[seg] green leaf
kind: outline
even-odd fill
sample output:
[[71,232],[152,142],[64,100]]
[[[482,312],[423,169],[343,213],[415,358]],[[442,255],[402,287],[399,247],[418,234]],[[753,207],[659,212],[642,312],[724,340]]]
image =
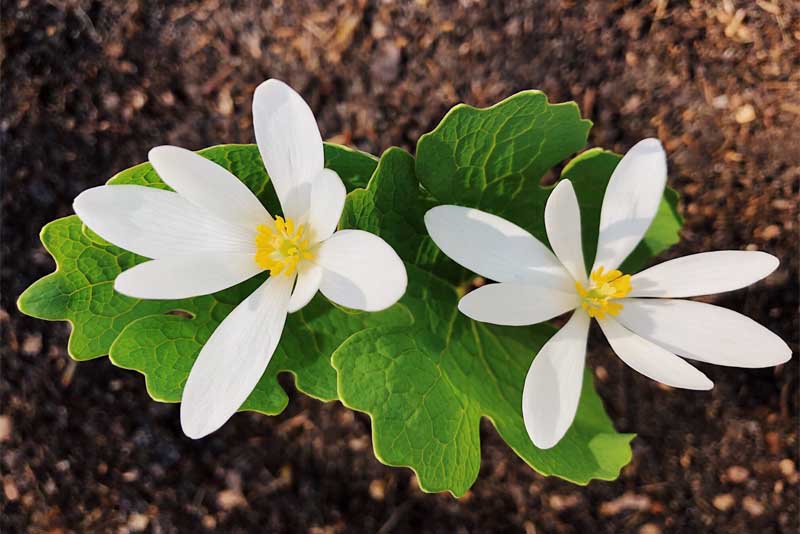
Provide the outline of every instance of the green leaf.
[[166,312],[176,307],[176,302],[131,299],[113,291],[113,280],[121,272],[145,260],[133,254],[96,239],[92,239],[84,232],[82,223],[75,215],[48,223],[41,232],[41,240],[47,250],[56,260],[57,270],[34,283],[19,297],[18,306],[22,312],[37,318],[52,320],[68,320],[72,326],[68,347],[69,354],[76,360],[88,360],[105,354],[122,329],[133,320],[149,315]]
[[[591,122],[580,118],[579,109],[575,103],[549,104],[545,95],[538,91],[523,91],[489,108],[479,109],[464,104],[453,107],[433,131],[422,136],[418,142],[416,172],[420,182],[433,196],[439,204],[454,204],[472,207],[495,213],[524,213],[532,207],[541,212],[546,196],[538,182],[548,170],[585,146]],[[541,230],[538,219],[529,215],[520,224],[531,231]]]
[[370,181],[365,189],[357,189],[349,194],[340,222],[340,228],[359,228],[379,235],[391,244],[400,257],[407,262],[450,279],[464,278],[466,271],[443,254],[428,236],[424,223],[424,213],[436,204],[424,196],[415,174],[415,162],[413,156],[400,148],[392,147],[384,152]]
[[[525,431],[521,410],[521,397],[524,380],[533,357],[555,330],[547,324],[524,328],[499,327],[475,322],[457,312],[457,302],[471,273],[452,269],[436,250],[419,221],[429,207],[446,202],[480,208],[516,222],[547,244],[543,213],[551,188],[539,185],[544,172],[584,146],[590,122],[581,119],[575,104],[550,105],[540,92],[524,92],[486,110],[457,105],[434,131],[420,138],[415,166],[411,156],[395,148],[384,154],[366,190],[355,192],[343,223],[379,234],[409,263],[409,288],[401,302],[414,316],[413,326],[366,329],[352,336],[334,352],[333,363],[338,372],[338,392],[343,404],[371,415],[376,456],[386,464],[413,468],[423,489],[463,495],[477,477],[480,461],[479,420],[487,416],[510,447],[536,471],[586,485],[592,479],[614,480],[631,457],[629,442],[633,436],[615,433],[587,371],[576,420],[564,439],[554,449],[538,450]],[[600,208],[607,182],[620,157],[610,152],[589,149],[565,166],[562,177],[572,180],[580,202],[587,260],[595,255]],[[652,228],[626,265],[640,264],[677,241],[681,221],[675,208],[676,196],[669,190]]]
[[364,330],[352,336],[335,351],[332,361],[338,372],[339,395],[346,406],[369,413],[373,422],[373,439],[376,456],[385,464],[411,467],[417,474],[421,488],[431,492],[447,490],[457,496],[463,495],[477,478],[480,462],[479,422],[481,417],[487,417],[512,449],[538,472],[585,484],[594,479],[614,480],[631,457],[629,443],[633,435],[616,433],[594,389],[591,376],[587,370],[579,409],[574,424],[560,443],[550,450],[539,450],[532,444],[525,428],[521,411],[522,385],[533,357],[556,329],[546,325],[524,328],[500,327],[474,322],[456,310],[458,296],[452,285],[409,265],[409,289],[402,301],[413,313],[416,322],[410,327],[382,327]]
[[[112,362],[123,367],[137,370],[145,374],[149,393],[159,401],[177,401],[192,365],[202,345],[227,314],[265,279],[264,275],[213,295],[175,301],[139,300],[113,292],[113,281],[119,273],[146,259],[109,244],[87,229],[75,215],[49,223],[42,231],[42,242],[56,261],[58,270],[30,286],[18,300],[20,310],[32,316],[50,320],[68,320],[73,327],[69,342],[69,354],[77,360],[86,360],[110,353]],[[287,402],[286,394],[276,383],[278,372],[289,371],[295,375],[298,389],[319,399],[328,400],[336,398],[336,377],[328,359],[334,349],[352,333],[367,327],[410,323],[410,315],[401,305],[373,314],[343,310],[318,295],[306,308],[288,318],[281,343],[263,377],[243,408],[270,414],[279,413]],[[202,150],[201,154],[219,163],[241,178],[267,205],[278,206],[255,145],[224,145]],[[326,165],[338,172],[349,189],[364,185],[378,163],[372,156],[334,145],[326,145]],[[115,184],[135,184],[166,188],[149,164],[141,164],[122,172],[109,181]]]
[[[596,253],[602,201],[608,181],[621,156],[612,152],[596,148],[583,152],[566,165],[560,177],[571,180],[575,188],[581,210],[583,247],[587,270],[591,268]],[[627,273],[634,273],[644,267],[648,261],[679,241],[679,232],[684,220],[677,210],[678,194],[673,189],[667,188],[654,221],[643,239],[622,265],[621,270]]]
[[[573,103],[549,104],[544,94],[538,91],[523,91],[489,108],[479,109],[464,105],[456,105],[435,129],[420,138],[417,148],[416,174],[420,182],[435,198],[435,204],[454,204],[477,208],[503,217],[528,230],[543,243],[548,243],[544,225],[544,209],[552,187],[541,187],[540,181],[549,168],[561,162],[584,146],[591,122],[580,118],[578,107]],[[581,207],[583,244],[587,266],[591,266],[595,255],[602,199],[609,179],[621,156],[599,149],[592,149],[582,153],[565,166],[560,177],[572,180]],[[682,221],[677,211],[678,194],[667,188],[658,214],[642,242],[622,267],[625,272],[636,272],[646,261],[677,242]]]
[[[337,398],[335,372],[330,363],[330,355],[346,339],[355,332],[378,325],[410,324],[411,318],[407,310],[399,305],[378,313],[368,313],[345,310],[332,305],[322,295],[317,295],[308,305],[298,312],[289,315],[278,347],[267,369],[242,409],[273,415],[282,412],[289,400],[277,381],[277,375],[285,371],[294,374],[297,389],[320,400],[329,401]],[[188,305],[179,307],[181,315],[158,315],[145,317],[133,322],[123,330],[110,349],[110,360],[118,366],[139,371],[145,375],[148,392],[154,399],[165,402],[178,402],[192,366],[203,345],[225,316],[259,284],[265,279],[262,275],[255,280],[220,293],[196,298]]]
[[[246,184],[268,209],[272,214],[282,212],[272,187],[268,186],[269,180],[257,147],[253,144],[228,144],[214,146],[203,149],[197,152],[224,167]],[[337,172],[342,179],[348,191],[365,186],[377,165],[378,159],[369,154],[331,143],[324,143],[325,165]],[[119,173],[108,180],[108,184],[129,184],[150,186],[166,189],[170,189],[159,177],[150,163],[142,163]]]

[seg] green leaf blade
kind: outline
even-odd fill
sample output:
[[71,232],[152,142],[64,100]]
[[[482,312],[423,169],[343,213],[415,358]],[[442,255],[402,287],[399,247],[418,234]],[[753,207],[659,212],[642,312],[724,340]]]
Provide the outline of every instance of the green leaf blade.
[[417,145],[417,174],[422,185],[441,203],[464,205],[480,209],[501,210],[525,188],[536,185],[547,170],[579,150],[585,145],[591,122],[580,118],[579,110],[574,103],[550,104],[544,94],[539,91],[524,91],[488,108],[480,109],[465,105],[455,106],[433,131],[422,136]]
[[[177,402],[194,361],[206,340],[226,316],[267,277],[262,275],[219,293],[188,299],[168,301],[134,299],[113,291],[114,280],[122,271],[147,260],[112,245],[84,226],[76,215],[49,223],[42,231],[42,242],[56,261],[56,271],[36,282],[20,296],[18,306],[23,313],[50,320],[67,320],[73,327],[68,344],[70,356],[77,360],[87,360],[109,354],[112,362],[121,367],[140,371],[145,377],[148,392],[154,399],[165,402]],[[289,399],[277,382],[279,372],[292,372],[299,390],[327,402],[336,398],[336,375],[330,364],[330,355],[343,340],[360,329],[387,324],[405,324],[410,322],[408,311],[399,305],[376,315],[347,311],[334,306],[318,295],[305,309],[290,316],[280,345],[263,377],[242,409],[271,414],[281,413]],[[202,155],[220,164],[241,179],[275,214],[278,203],[255,145],[220,145],[199,151]],[[325,144],[326,164],[338,172],[349,190],[365,184],[377,166],[377,160],[370,155],[336,145]],[[168,189],[148,162],[121,172],[109,180],[109,184],[131,184]]]
[[[410,467],[417,473],[421,487],[428,492],[449,491],[456,496],[463,495],[477,478],[480,462],[479,424],[481,416],[488,418],[511,448],[540,474],[557,476],[583,485],[594,479],[610,480],[617,477],[621,468],[630,461],[630,435],[616,433],[593,386],[591,375],[587,372],[578,413],[574,424],[562,441],[553,449],[541,450],[533,445],[524,426],[521,409],[524,379],[533,357],[556,330],[547,325],[519,328],[492,326],[474,322],[456,311],[457,295],[446,282],[409,266],[409,290],[401,302],[416,313],[414,326],[404,328],[390,327],[364,330],[352,336],[335,351],[332,362],[338,373],[339,396],[346,406],[369,413],[373,421],[373,437],[376,456],[389,465]],[[453,310],[445,324],[431,324],[426,313],[419,312],[433,306]],[[440,296],[435,303],[428,302],[431,294]]]

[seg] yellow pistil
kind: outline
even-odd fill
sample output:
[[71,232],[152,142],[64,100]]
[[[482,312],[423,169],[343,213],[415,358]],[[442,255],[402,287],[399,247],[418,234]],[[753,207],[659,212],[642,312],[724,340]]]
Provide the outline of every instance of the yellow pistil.
[[615,316],[622,310],[623,305],[612,300],[625,297],[631,290],[631,275],[625,275],[619,270],[612,270],[604,273],[604,266],[600,266],[590,274],[590,285],[587,290],[580,282],[576,282],[576,288],[582,300],[581,305],[590,317],[604,319],[607,314]]
[[282,274],[290,276],[296,272],[298,262],[302,259],[310,260],[314,258],[314,254],[309,249],[309,242],[304,225],[295,225],[291,219],[276,215],[274,225],[259,225],[257,229],[255,262],[262,268],[269,271],[271,276]]

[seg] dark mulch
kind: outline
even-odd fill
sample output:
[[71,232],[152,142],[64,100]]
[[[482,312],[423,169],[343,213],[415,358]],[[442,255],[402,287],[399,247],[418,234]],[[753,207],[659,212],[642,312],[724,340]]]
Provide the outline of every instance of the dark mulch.
[[254,2],[194,2],[39,0],[2,3],[2,287],[3,375],[0,383],[3,499],[2,532],[260,532],[674,532],[795,532],[798,514],[797,435],[798,359],[776,369],[741,370],[699,365],[718,384],[711,394],[668,390],[632,372],[601,348],[592,357],[602,395],[619,430],[637,432],[634,461],[616,482],[579,487],[533,474],[485,424],[482,470],[474,489],[463,499],[420,493],[409,470],[383,467],[371,454],[369,420],[334,403],[324,405],[294,392],[286,414],[273,418],[242,414],[210,438],[194,443],[180,433],[177,407],[150,401],[140,376],[114,367],[105,359],[74,365],[65,353],[68,325],[24,318],[15,310],[15,298],[28,285],[54,267],[36,238],[42,224],[71,212],[70,202],[78,192],[143,159],[150,146],[167,143],[197,148],[221,142],[252,142],[249,102],[255,85],[269,76],[287,80],[310,100],[326,137],[376,153],[394,144],[409,148],[456,102],[489,105],[523,88],[542,88],[553,101],[576,100],[595,123],[589,143],[624,151],[641,137],[656,135],[664,141],[670,155],[671,185],[680,190],[687,223],[682,242],[670,255],[729,248],[766,250],[782,258],[781,269],[756,287],[713,299],[769,326],[798,349],[798,185],[800,181],[800,10],[791,0],[732,1],[499,2],[490,0],[392,2],[276,2],[271,8]]

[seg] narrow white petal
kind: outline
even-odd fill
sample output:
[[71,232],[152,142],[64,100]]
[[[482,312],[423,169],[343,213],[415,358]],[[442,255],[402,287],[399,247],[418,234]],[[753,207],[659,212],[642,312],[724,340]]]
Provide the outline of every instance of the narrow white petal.
[[631,277],[632,290],[627,297],[660,297],[677,298],[713,294],[742,288],[758,281],[772,273],[779,266],[779,260],[770,254],[754,251],[717,251],[695,254],[667,261],[649,268]]
[[332,235],[338,225],[345,202],[346,192],[345,187],[337,173],[330,169],[323,169],[312,182],[310,204],[307,220],[311,230],[311,236],[315,243],[323,241]]
[[309,262],[303,262],[298,270],[297,281],[292,294],[288,307],[289,313],[293,313],[299,310],[309,303],[318,291],[321,283],[323,270],[320,266]]
[[278,80],[270,79],[259,85],[254,94],[253,107],[253,118],[256,138],[261,156],[286,216],[297,219],[302,219],[308,210],[311,182],[324,167],[324,157],[322,139],[313,113],[301,96],[286,84]]
[[522,399],[522,409],[525,426],[534,444],[541,449],[548,449],[556,445],[563,437],[573,422],[579,402],[583,379],[586,350],[590,319],[582,310],[578,310],[571,318],[542,348],[533,360],[526,377]]
[[378,236],[359,230],[343,230],[335,233],[319,246],[317,262],[323,269],[320,291],[329,299],[343,306],[368,311],[377,311],[387,308],[397,302],[404,294],[407,284],[407,275],[402,261],[390,245]]
[[598,321],[614,352],[629,366],[638,372],[652,379],[672,387],[699,390],[707,390],[712,388],[713,384],[705,375],[683,359],[655,344],[630,331],[612,318],[608,318]]
[[783,363],[791,358],[791,349],[781,338],[748,317],[727,309],[709,304],[685,300],[631,299],[620,299],[624,307],[618,317],[619,322],[639,335],[675,353],[688,358],[720,365],[748,368],[768,367]]
[[152,165],[163,181],[188,201],[216,215],[224,220],[247,227],[254,227],[271,219],[270,215],[258,199],[245,184],[220,165],[194,152],[175,146],[160,146],[150,150],[148,157]]
[[535,285],[535,281],[531,281],[531,285],[508,282],[485,285],[465,295],[458,303],[459,310],[474,320],[498,325],[517,326],[537,324],[572,310],[581,305],[576,290],[564,291],[547,286],[548,281],[544,279],[542,285]]
[[75,211],[84,223],[101,237],[119,247],[149,258],[195,255],[207,252],[230,253],[255,253],[255,226],[251,229],[227,222],[194,205],[176,193],[149,187],[130,185],[113,185],[93,188],[85,191],[76,198],[73,205]]
[[597,253],[592,271],[602,265],[608,270],[617,268],[635,248],[643,237],[656,214],[666,185],[667,171],[666,155],[659,141],[651,138],[641,141],[632,147],[619,163],[613,172],[604,195],[601,213]]
[[567,180],[562,180],[556,186],[548,199],[545,209],[545,222],[548,239],[557,257],[574,279],[585,284],[587,280],[582,246],[581,217],[577,198],[571,182]]
[[202,349],[193,366],[183,391],[180,415],[183,432],[191,438],[198,439],[220,428],[241,406],[248,397],[262,376],[275,350],[283,330],[293,281],[292,277],[276,276],[269,279],[236,307],[223,321],[213,333]]
[[178,256],[152,260],[138,265],[121,273],[115,280],[114,289],[118,292],[131,297],[145,299],[180,299],[210,294],[233,286],[250,278],[264,270],[255,262],[253,254],[205,254],[193,256]]
[[502,218],[479,210],[452,205],[444,205],[433,208],[427,212],[424,218],[427,229],[434,242],[445,254],[459,264],[486,278],[500,282],[523,282],[530,277],[540,278],[545,275],[566,286],[573,284],[571,277],[551,251],[527,231]]

